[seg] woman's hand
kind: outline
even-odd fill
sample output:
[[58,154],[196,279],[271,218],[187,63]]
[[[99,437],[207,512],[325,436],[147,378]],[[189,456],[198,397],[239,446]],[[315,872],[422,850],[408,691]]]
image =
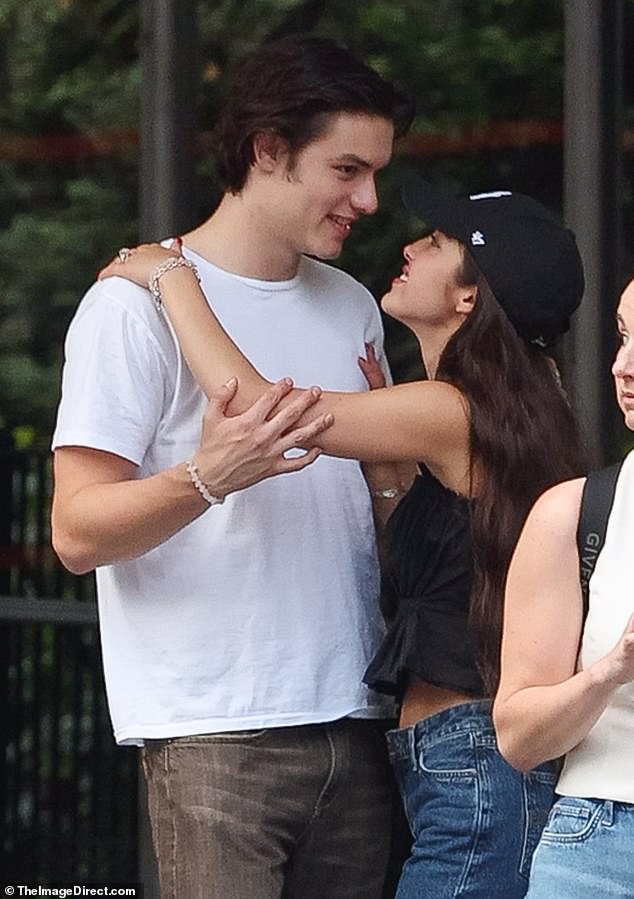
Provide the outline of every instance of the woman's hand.
[[622,635],[615,647],[604,657],[590,667],[589,672],[595,682],[602,684],[610,684],[616,687],[632,682],[634,678],[634,614],[632,614]]
[[358,363],[366,379],[371,390],[374,389],[386,387],[386,380],[385,375],[376,357],[374,345],[370,343],[365,343],[366,357],[358,357]]
[[171,258],[181,256],[181,244],[180,239],[176,239],[169,248],[163,246],[158,243],[142,244],[132,249],[123,248],[98,274],[98,280],[103,280],[110,277],[117,276],[125,278],[147,289],[150,280],[159,265]]
[[[370,463],[364,462],[362,468],[372,498],[375,521],[379,532],[411,485],[416,473],[415,463]],[[366,357],[358,357],[358,363],[368,383],[370,390],[386,387],[385,373],[378,362],[373,344],[365,343]]]

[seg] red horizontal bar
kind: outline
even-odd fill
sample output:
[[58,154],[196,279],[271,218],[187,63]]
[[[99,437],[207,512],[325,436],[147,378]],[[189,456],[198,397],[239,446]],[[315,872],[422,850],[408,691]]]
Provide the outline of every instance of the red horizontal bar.
[[[538,143],[562,144],[563,126],[559,121],[524,120],[520,121],[503,121],[453,129],[439,133],[411,133],[398,141],[397,154],[426,157],[450,154],[463,154],[478,150],[530,145]],[[140,137],[137,129],[104,129],[31,136],[0,133],[0,159],[14,161],[31,161],[38,160],[65,161],[104,156],[120,156],[139,151]],[[201,132],[196,137],[196,148],[199,153],[208,152],[211,139],[211,132]]]
[[[460,155],[487,150],[523,147],[539,144],[562,145],[564,133],[563,123],[555,120],[503,120],[479,125],[466,126],[435,133],[411,133],[397,141],[396,155],[429,158],[447,155]],[[95,157],[123,156],[140,151],[140,135],[137,129],[103,129],[68,133],[31,136],[0,133],[0,160],[15,161],[35,161],[44,160],[63,162]],[[211,131],[197,133],[195,140],[196,151],[200,154],[208,153],[211,141]],[[634,153],[634,129],[623,132],[621,146],[623,153]]]

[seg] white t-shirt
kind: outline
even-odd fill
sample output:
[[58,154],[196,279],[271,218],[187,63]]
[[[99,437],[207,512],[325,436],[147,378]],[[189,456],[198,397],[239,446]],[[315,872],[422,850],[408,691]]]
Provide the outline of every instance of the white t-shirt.
[[[632,587],[631,556],[634,539],[634,451],[625,460],[619,474],[614,501],[608,521],[605,540],[589,582],[589,607],[583,634],[579,663],[579,669],[585,669],[607,654],[618,642],[634,609],[634,591]],[[615,690],[606,708],[586,737],[567,754],[556,790],[558,794],[634,803],[634,683],[627,683]]]
[[[140,744],[147,739],[328,721],[345,715],[382,716],[389,712],[384,699],[363,686],[362,676],[384,633],[378,605],[378,573],[369,495],[358,462],[324,457],[304,471],[266,480],[228,498],[142,557],[97,569],[98,600],[107,694],[117,743]],[[140,478],[188,460],[198,447],[205,399],[187,367],[166,317],[158,314],[146,290],[117,277],[91,286],[68,330],[61,402],[52,447],[76,445],[112,452],[137,464]],[[370,294],[350,276],[318,261],[302,258],[297,276],[285,282],[264,282],[228,274],[188,251],[199,267],[203,288],[224,326],[264,376],[272,380],[289,375],[298,385],[355,391],[368,387],[356,361],[368,340],[382,347],[381,318]]]

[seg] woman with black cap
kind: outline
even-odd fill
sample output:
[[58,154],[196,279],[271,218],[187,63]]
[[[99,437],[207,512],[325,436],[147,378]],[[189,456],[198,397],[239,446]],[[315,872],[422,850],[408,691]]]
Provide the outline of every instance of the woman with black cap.
[[[497,687],[504,583],[513,547],[532,502],[547,486],[583,472],[575,422],[551,359],[544,352],[567,328],[584,290],[583,269],[574,238],[554,214],[529,197],[504,191],[458,197],[418,180],[405,187],[405,203],[426,225],[426,235],[405,247],[403,269],[381,302],[385,312],[409,326],[418,339],[428,380],[360,393],[323,392],[314,414],[332,413],[332,426],[317,439],[323,453],[373,463],[419,463],[414,483],[371,482],[379,503],[398,504],[385,529],[384,599],[388,633],[364,680],[370,687],[398,697],[401,727],[388,733],[389,750],[415,843],[398,882],[397,898],[466,896],[483,899],[518,899],[525,894],[530,858],[553,798],[554,762],[524,775],[512,769],[498,753],[491,717],[491,701]],[[239,388],[231,409],[238,412],[252,403],[269,385],[233,344],[210,311],[186,246],[146,245],[107,266],[100,277],[123,276],[149,287],[172,323],[191,368],[204,390],[237,376]],[[188,264],[169,262],[183,252]],[[380,464],[377,472],[398,471]]]

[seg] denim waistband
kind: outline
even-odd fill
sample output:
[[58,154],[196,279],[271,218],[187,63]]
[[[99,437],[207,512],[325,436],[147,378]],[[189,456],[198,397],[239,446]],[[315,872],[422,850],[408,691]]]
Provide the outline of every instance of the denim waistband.
[[441,736],[458,733],[473,732],[495,735],[491,714],[492,701],[486,699],[462,703],[439,712],[410,726],[387,731],[386,737],[391,755],[394,759],[410,757],[415,743],[438,739]]

